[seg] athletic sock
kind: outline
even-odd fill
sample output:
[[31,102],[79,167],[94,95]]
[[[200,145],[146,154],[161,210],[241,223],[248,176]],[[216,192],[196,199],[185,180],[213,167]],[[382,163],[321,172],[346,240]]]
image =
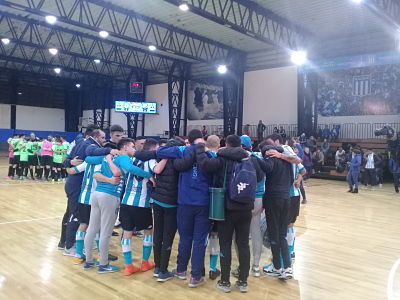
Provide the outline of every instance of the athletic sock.
[[11,176],[13,176],[17,175],[17,168],[15,167],[13,167],[12,174]]
[[66,178],[66,171],[67,170],[63,169],[61,171],[61,176],[63,179]]
[[24,172],[24,176],[27,177],[28,173],[28,169],[29,168],[25,167]]
[[295,235],[295,228],[293,227],[289,227],[287,230],[287,234],[286,239],[288,244],[289,252],[291,255],[294,251]]
[[85,236],[86,232],[83,232],[79,230],[77,230],[76,235],[76,257],[82,258],[83,257],[84,241]]
[[143,247],[142,260],[148,261],[147,260],[149,259],[151,252],[151,251],[153,244],[153,236],[151,235],[144,235],[143,242]]
[[220,250],[219,247],[219,240],[217,235],[210,235],[209,241],[210,261],[210,270],[215,272],[217,268],[218,258]]
[[125,265],[128,265],[132,264],[132,252],[131,243],[131,239],[128,239],[122,238],[121,242],[123,254],[124,260]]
[[96,233],[95,238],[96,246],[97,244],[98,254],[100,255],[99,240],[100,236],[99,233]]
[[11,166],[9,166],[8,176],[11,177],[13,174],[13,167]]
[[34,178],[33,169],[30,169],[30,173],[32,180]]
[[56,171],[55,170],[51,170],[51,177],[52,179],[56,179]]
[[47,180],[49,176],[50,169],[46,168],[45,169],[45,179]]

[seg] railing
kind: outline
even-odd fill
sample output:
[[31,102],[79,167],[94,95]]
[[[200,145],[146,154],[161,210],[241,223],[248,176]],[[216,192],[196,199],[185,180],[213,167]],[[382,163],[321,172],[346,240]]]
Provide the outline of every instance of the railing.
[[[386,124],[393,128],[396,132],[400,132],[400,123],[345,123],[341,124],[333,123],[329,124],[320,124],[317,126],[323,129],[327,125],[329,129],[333,129],[335,125],[340,125],[339,138],[342,139],[386,139],[386,136],[375,136],[375,130],[384,127]],[[273,133],[275,127],[279,129],[282,126],[285,130],[287,137],[293,137],[298,136],[298,129],[297,124],[266,124],[266,129],[264,132],[264,137],[268,135]],[[246,134],[255,139],[257,138],[257,125],[243,125],[242,132]],[[223,125],[206,125],[207,132],[210,134],[223,135]],[[188,125],[188,132],[193,129],[198,129],[202,131],[203,125]]]

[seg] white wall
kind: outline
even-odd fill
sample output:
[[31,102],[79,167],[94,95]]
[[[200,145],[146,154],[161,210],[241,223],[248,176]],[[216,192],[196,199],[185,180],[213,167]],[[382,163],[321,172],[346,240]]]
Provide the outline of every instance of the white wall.
[[248,72],[244,74],[244,105],[243,124],[250,124],[257,125],[259,120],[263,120],[264,124],[297,124],[297,67],[290,66],[281,68],[270,69]]
[[59,109],[38,107],[17,105],[16,112],[16,128],[19,129],[39,130],[60,131],[65,131],[65,116],[64,109]]
[[2,128],[9,129],[10,127],[11,106],[12,105],[4,104],[0,104],[0,128]]
[[[164,131],[169,131],[169,118],[168,95],[168,83],[152,85],[146,87],[146,101],[151,102],[157,102],[158,115],[145,115],[145,136],[154,136],[163,135]],[[139,133],[142,131],[138,131],[138,135]]]

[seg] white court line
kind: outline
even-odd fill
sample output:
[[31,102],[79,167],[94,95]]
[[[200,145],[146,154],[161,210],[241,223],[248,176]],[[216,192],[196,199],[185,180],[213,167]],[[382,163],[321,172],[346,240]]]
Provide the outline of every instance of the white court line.
[[63,216],[57,216],[53,217],[40,218],[32,219],[21,220],[5,222],[0,222],[0,225],[10,224],[19,223],[28,222],[44,220],[48,220],[53,219],[60,218]]
[[388,300],[394,300],[396,299],[394,295],[393,288],[394,282],[394,278],[397,270],[400,264],[400,257],[393,265],[390,271],[388,279],[387,290],[387,294]]

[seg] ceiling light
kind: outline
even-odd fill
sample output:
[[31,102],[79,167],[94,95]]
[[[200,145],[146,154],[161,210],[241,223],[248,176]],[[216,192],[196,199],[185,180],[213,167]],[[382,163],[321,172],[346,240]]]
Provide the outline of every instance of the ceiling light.
[[8,45],[10,43],[10,39],[6,38],[2,38],[1,41],[4,45]]
[[350,0],[353,2],[359,4],[363,2],[363,0]]
[[75,87],[79,89],[81,86],[78,82],[75,86],[77,86]]
[[97,64],[98,64],[102,61],[99,59],[94,59],[93,61]]
[[217,69],[218,73],[223,74],[225,74],[227,72],[227,68],[226,65],[219,65]]
[[54,71],[56,74],[60,74],[61,70],[61,68],[57,68],[59,67],[55,68],[54,67]]
[[103,38],[107,38],[109,35],[110,34],[106,31],[100,31],[99,34],[99,36]]
[[189,6],[185,3],[183,3],[179,5],[179,8],[180,10],[185,12],[189,10]]
[[45,17],[46,22],[52,25],[56,23],[57,22],[57,18],[55,16],[49,15]]
[[50,54],[55,55],[59,52],[58,51],[56,48],[49,48],[49,50]]
[[307,60],[307,52],[303,51],[292,51],[291,56],[291,61],[295,64],[299,66],[305,64]]
[[148,48],[150,51],[155,51],[157,49],[156,46],[152,45],[149,45]]
[[22,92],[18,92],[18,95],[22,95]]

